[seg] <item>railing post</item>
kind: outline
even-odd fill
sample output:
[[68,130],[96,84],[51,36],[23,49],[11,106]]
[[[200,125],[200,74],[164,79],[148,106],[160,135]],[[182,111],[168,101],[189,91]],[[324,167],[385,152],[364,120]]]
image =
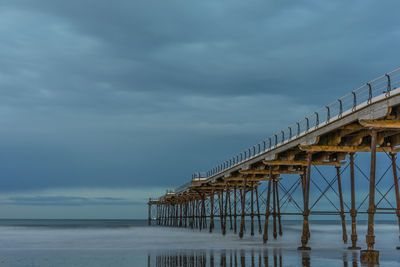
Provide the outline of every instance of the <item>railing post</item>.
[[297,130],[297,136],[301,135],[300,134],[301,129],[300,128],[300,124],[301,123],[297,122],[296,121],[297,127],[298,132]]
[[357,102],[356,94],[353,90],[352,95],[353,93],[353,106],[352,111],[356,110]]
[[309,124],[309,118],[307,117],[305,118],[306,122],[306,131],[308,131],[310,127]]
[[319,116],[318,112],[313,113],[316,115],[316,127],[320,126],[319,125]]
[[390,96],[391,88],[391,79],[389,74],[385,74],[385,75],[387,78],[387,91],[386,96]]
[[367,83],[369,91],[368,103],[371,103],[372,99],[372,88],[370,83]]
[[343,104],[341,99],[338,99],[339,105],[339,117],[341,117],[343,112]]
[[330,119],[331,115],[330,114],[330,110],[329,106],[325,106],[325,107],[327,110],[327,118],[326,122],[328,123]]

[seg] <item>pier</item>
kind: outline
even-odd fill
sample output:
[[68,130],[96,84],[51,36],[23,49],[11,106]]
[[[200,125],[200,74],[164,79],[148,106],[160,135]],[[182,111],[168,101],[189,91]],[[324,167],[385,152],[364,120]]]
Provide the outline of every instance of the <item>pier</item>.
[[[400,150],[400,69],[396,69],[373,80],[299,121],[211,168],[207,171],[194,173],[189,182],[156,199],[149,199],[149,223],[161,226],[182,227],[205,229],[212,232],[218,222],[223,236],[228,230],[236,233],[242,238],[246,234],[254,235],[259,234],[266,245],[271,236],[276,239],[283,234],[281,221],[287,216],[302,216],[303,220],[301,238],[298,249],[304,251],[311,250],[309,243],[313,227],[309,222],[311,216],[326,215],[337,216],[341,223],[343,243],[349,243],[348,250],[361,250],[360,257],[362,262],[371,263],[379,263],[379,251],[375,246],[374,220],[377,214],[393,215],[397,219],[400,232],[400,198],[398,180],[397,154]],[[368,230],[364,242],[359,241],[357,233],[357,214],[366,214],[368,218]],[[377,154],[383,155],[388,167],[381,176],[377,176]],[[369,190],[366,195],[361,197],[357,185],[362,182],[367,182]],[[334,209],[325,210],[315,209],[323,199]],[[329,167],[334,173],[333,177],[327,177],[326,171]],[[287,212],[283,210],[288,205],[292,206],[293,211]],[[346,229],[346,220],[351,220],[351,229]],[[368,153],[368,157],[356,157],[361,153]],[[350,190],[342,190],[345,182]],[[297,191],[301,191],[299,200]],[[362,167],[368,163],[369,168]],[[387,196],[394,195],[393,200]],[[245,224],[248,219],[251,225]]]

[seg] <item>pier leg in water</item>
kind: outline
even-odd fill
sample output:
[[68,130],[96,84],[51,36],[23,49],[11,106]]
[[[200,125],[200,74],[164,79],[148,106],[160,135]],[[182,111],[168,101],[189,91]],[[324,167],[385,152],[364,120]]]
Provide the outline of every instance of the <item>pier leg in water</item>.
[[224,229],[225,233],[226,233],[228,212],[228,202],[229,190],[229,186],[227,181],[226,183],[226,189],[225,198],[224,215]]
[[223,235],[225,235],[224,222],[223,215],[224,217],[223,212],[224,212],[223,205],[223,191],[219,193],[219,205],[220,215],[221,231]]
[[338,187],[340,202],[340,214],[342,226],[342,232],[343,236],[342,236],[344,244],[348,243],[347,242],[348,237],[347,236],[346,226],[344,210],[343,197],[341,182],[340,166],[336,166],[337,177]]
[[276,190],[277,206],[277,211],[278,221],[279,231],[279,235],[282,236],[282,229],[281,218],[280,209],[279,194],[279,190],[278,186],[279,180],[277,180],[276,183]]
[[210,223],[209,232],[211,233],[214,227],[214,197],[215,191],[213,186],[210,198],[210,203],[211,201],[210,206],[211,206],[210,209]]
[[276,184],[275,175],[273,178],[273,236],[275,240],[277,238],[276,217],[277,213],[276,215]]
[[374,232],[374,227],[375,203],[375,181],[376,159],[376,149],[377,133],[374,128],[371,132],[371,156],[370,179],[369,198],[368,221],[368,228],[366,237],[367,249],[361,251],[360,255],[360,259],[362,263],[374,264],[378,264],[379,260],[379,251],[374,250],[375,239]]
[[307,244],[309,239],[309,224],[308,217],[310,212],[308,207],[309,195],[310,182],[311,174],[311,167],[312,155],[311,153],[307,153],[307,163],[306,176],[303,175],[303,180],[305,177],[305,181],[303,183],[303,190],[304,188],[303,197],[304,206],[303,217],[303,231],[301,239],[302,246],[297,248],[299,249],[297,250],[311,250],[311,248],[306,246],[308,245]]
[[251,186],[251,215],[250,213],[251,219],[251,236],[254,236],[254,184],[252,181]]
[[354,165],[354,153],[350,153],[350,170],[351,190],[351,208],[350,213],[352,220],[352,232],[351,236],[352,246],[347,249],[353,250],[357,250],[361,249],[361,248],[357,246],[357,240],[356,221],[357,211],[355,207],[355,186]]
[[256,198],[257,210],[258,223],[259,229],[259,234],[263,234],[262,233],[261,218],[260,213],[259,201],[258,190],[258,186],[256,186],[255,189]]
[[195,199],[193,199],[192,202],[192,221],[191,228],[193,229],[195,226]]
[[[396,214],[398,218],[398,222],[399,230],[400,232],[400,197],[398,181],[397,173],[396,154],[394,153],[391,154],[392,163],[392,167],[393,173],[394,183],[396,198],[396,206],[397,204]],[[399,250],[400,248],[400,246],[399,246],[395,248]],[[400,237],[399,238],[400,240]]]
[[242,190],[241,191],[241,208],[242,206],[241,217],[240,229],[239,236],[241,238],[243,238],[245,225],[245,203],[246,187],[247,179],[245,176],[244,181],[244,185]]
[[233,229],[232,219],[232,215],[231,200],[231,190],[228,190],[228,194],[229,208],[229,213],[230,227],[231,232]]
[[149,202],[148,207],[148,224],[150,227],[151,223],[151,205]]
[[237,233],[237,189],[235,185],[234,190],[234,233]]
[[264,227],[263,242],[264,244],[267,242],[268,238],[268,227],[270,211],[270,202],[271,184],[271,175],[272,171],[270,166],[270,174],[268,184],[267,196],[266,205],[265,220]]

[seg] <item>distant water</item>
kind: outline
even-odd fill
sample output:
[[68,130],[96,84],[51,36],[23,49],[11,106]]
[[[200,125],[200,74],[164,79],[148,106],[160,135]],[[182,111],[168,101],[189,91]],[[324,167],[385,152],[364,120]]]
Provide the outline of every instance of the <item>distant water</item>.
[[[284,266],[361,266],[358,251],[348,251],[342,241],[341,224],[335,221],[311,221],[311,252],[302,253],[296,250],[300,243],[301,221],[285,221],[283,227],[283,236],[274,241],[271,235],[267,246],[263,245],[256,226],[256,235],[252,238],[248,232],[242,240],[236,235],[228,231],[227,236],[222,236],[218,230],[211,234],[206,231],[193,230],[189,229],[148,226],[146,220],[0,220],[0,266],[137,266],[141,267],[152,266],[162,267],[171,266]],[[400,252],[394,249],[400,245],[398,238],[399,234],[396,222],[378,222],[376,226],[376,248],[380,250],[380,266],[400,266]],[[359,223],[359,246],[365,247],[366,223]],[[348,233],[350,241],[350,225],[348,225]]]

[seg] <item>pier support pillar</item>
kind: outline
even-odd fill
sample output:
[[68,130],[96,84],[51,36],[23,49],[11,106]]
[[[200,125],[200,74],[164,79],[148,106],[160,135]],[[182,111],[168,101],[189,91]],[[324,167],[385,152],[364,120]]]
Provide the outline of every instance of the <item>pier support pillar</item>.
[[342,228],[342,236],[344,244],[346,244],[348,239],[347,235],[346,226],[344,209],[343,198],[342,188],[341,179],[340,166],[336,166],[337,178],[339,195],[340,203],[340,213]]
[[273,238],[276,239],[277,239],[277,223],[276,218],[277,215],[276,210],[276,180],[274,175],[273,180],[273,215]]
[[243,238],[244,234],[245,224],[245,220],[246,202],[245,204],[246,188],[247,179],[245,176],[244,181],[244,186],[242,190],[241,191],[241,208],[242,206],[241,215],[241,219],[240,228],[239,237],[242,238]]
[[260,213],[259,201],[258,190],[258,186],[256,186],[255,189],[256,198],[257,210],[258,224],[259,230],[259,234],[263,234],[262,233],[261,218]]
[[278,186],[279,180],[277,180],[276,183],[276,190],[277,206],[277,213],[279,230],[278,231],[279,235],[282,236],[282,229],[281,218],[280,209],[279,194],[279,190]]
[[251,215],[250,213],[251,219],[251,236],[254,236],[254,184],[252,181],[251,186]]
[[227,198],[228,198],[229,209],[229,213],[230,227],[231,232],[233,229],[232,214],[231,199],[231,191],[228,187],[228,194]]
[[306,173],[305,177],[303,174],[303,201],[304,205],[303,218],[303,230],[301,240],[302,246],[297,248],[299,249],[297,250],[311,250],[311,248],[307,246],[308,241],[310,236],[309,228],[309,224],[308,217],[310,213],[308,206],[309,198],[309,193],[311,174],[311,169],[312,155],[311,153],[307,153],[307,166]]
[[234,233],[237,233],[237,189],[235,185],[234,190]]
[[[396,198],[396,206],[397,204],[396,214],[398,218],[398,222],[399,230],[400,232],[400,196],[399,189],[397,172],[396,155],[395,153],[391,153],[392,167],[393,173],[394,183]],[[400,246],[399,246],[395,248],[399,250],[400,250]],[[399,238],[400,240],[400,235]]]
[[226,182],[225,191],[226,189],[225,194],[225,198],[224,215],[224,230],[226,234],[227,223],[228,211],[228,203],[229,191],[229,187],[228,182]]
[[214,225],[214,197],[215,191],[213,187],[212,190],[210,198],[210,203],[211,201],[210,206],[211,206],[210,209],[210,223],[209,232],[211,233],[213,231]]
[[[270,197],[272,180],[271,179],[269,179],[268,184],[267,196],[266,203],[265,221],[264,226],[263,242],[265,245],[268,239],[268,229],[270,210]],[[272,170],[270,165],[269,178],[270,178],[271,178],[272,174]]]
[[350,213],[352,221],[352,232],[351,236],[352,246],[347,248],[350,250],[357,250],[361,249],[361,248],[357,246],[357,240],[356,221],[357,211],[355,207],[355,186],[354,165],[354,153],[350,153],[350,170],[351,190],[351,208]]
[[374,232],[374,217],[376,209],[375,204],[375,182],[376,160],[376,152],[377,134],[377,130],[371,129],[371,156],[370,179],[369,197],[368,220],[368,228],[366,237],[367,249],[361,251],[360,255],[360,259],[362,263],[374,264],[378,264],[379,260],[379,251],[374,250],[375,239]]
[[[151,223],[151,205],[149,202],[148,207],[148,224],[150,227]],[[150,199],[149,200],[150,202]]]
[[221,231],[222,235],[225,235],[226,233],[224,226],[224,206],[223,201],[224,203],[223,198],[223,191],[218,194],[219,198],[219,205],[220,215]]

